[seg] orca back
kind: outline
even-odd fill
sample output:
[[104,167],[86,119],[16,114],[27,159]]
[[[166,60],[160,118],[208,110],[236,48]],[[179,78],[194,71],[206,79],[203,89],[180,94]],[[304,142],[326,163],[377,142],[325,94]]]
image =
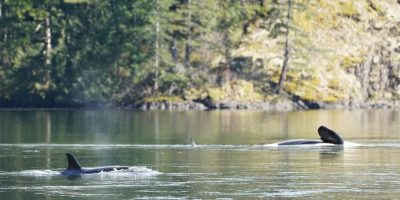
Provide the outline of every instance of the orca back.
[[68,161],[68,165],[67,169],[70,170],[80,170],[81,168],[81,166],[80,166],[78,161],[76,159],[73,154],[69,153],[66,153],[66,156]]
[[324,126],[320,126],[318,129],[318,132],[322,141],[325,143],[330,143],[334,144],[341,145],[344,143],[342,139],[337,133],[330,129]]
[[294,139],[296,140],[289,140],[278,143],[278,145],[282,146],[285,145],[313,145],[323,143],[323,142],[315,140],[298,139]]

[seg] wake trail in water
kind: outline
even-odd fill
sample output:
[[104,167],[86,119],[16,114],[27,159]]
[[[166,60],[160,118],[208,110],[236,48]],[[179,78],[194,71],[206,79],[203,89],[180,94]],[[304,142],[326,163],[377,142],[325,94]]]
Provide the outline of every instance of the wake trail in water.
[[60,171],[48,170],[23,170],[25,171],[11,172],[0,172],[0,176],[24,176],[41,177],[45,177],[58,176],[60,175]]
[[[110,178],[115,177],[125,177],[129,178],[134,177],[149,177],[158,175],[163,173],[150,169],[146,167],[136,166],[138,167],[131,167],[127,169],[121,170],[117,170],[106,172],[102,172],[95,174],[83,174],[80,176],[85,177],[94,177],[98,176]],[[22,170],[24,171],[10,172],[5,172],[0,171],[0,176],[15,176],[36,177],[49,177],[62,176],[60,172],[63,170]]]

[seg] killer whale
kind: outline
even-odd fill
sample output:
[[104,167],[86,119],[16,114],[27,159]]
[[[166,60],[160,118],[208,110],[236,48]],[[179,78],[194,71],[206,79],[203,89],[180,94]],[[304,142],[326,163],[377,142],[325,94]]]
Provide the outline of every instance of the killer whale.
[[119,170],[129,169],[129,166],[109,166],[97,167],[91,168],[81,167],[78,161],[73,154],[69,153],[66,153],[66,155],[68,163],[68,167],[60,173],[62,174],[60,175],[71,177],[75,176],[79,176],[83,174],[90,174],[97,173],[114,171]]
[[324,126],[320,126],[318,129],[318,133],[320,137],[320,140],[313,140],[301,139],[289,140],[277,143],[278,146],[293,145],[343,145],[344,143],[343,139],[334,131]]

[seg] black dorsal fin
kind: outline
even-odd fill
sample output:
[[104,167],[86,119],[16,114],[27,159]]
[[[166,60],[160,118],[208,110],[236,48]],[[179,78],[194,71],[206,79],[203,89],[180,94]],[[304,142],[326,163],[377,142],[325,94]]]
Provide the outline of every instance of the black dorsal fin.
[[69,153],[66,153],[66,156],[68,161],[68,165],[67,169],[81,169],[81,166],[80,166],[78,161],[76,159],[73,154]]
[[343,144],[343,141],[341,137],[337,133],[330,129],[324,126],[320,126],[318,129],[318,132],[322,141],[325,143],[331,143],[341,145]]

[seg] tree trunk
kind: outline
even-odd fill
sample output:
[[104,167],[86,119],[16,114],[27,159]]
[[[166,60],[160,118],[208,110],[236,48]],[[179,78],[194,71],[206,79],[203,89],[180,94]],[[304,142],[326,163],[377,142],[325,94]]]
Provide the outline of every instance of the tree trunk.
[[286,74],[287,74],[290,49],[289,38],[289,29],[291,17],[291,0],[288,0],[287,22],[286,27],[286,37],[284,53],[284,57],[281,74],[279,82],[278,90],[278,94],[281,96],[284,88],[284,83],[286,79]]
[[[5,13],[3,13],[3,5],[2,0],[0,0],[0,21],[4,14],[5,17]],[[4,32],[4,37],[0,39],[2,39],[5,43],[7,39],[7,31]]]
[[171,57],[175,65],[177,65],[178,61],[178,54],[177,43],[175,39],[174,39],[171,45],[170,44],[170,49],[169,47]]
[[185,67],[189,67],[190,63],[191,45],[192,40],[191,35],[191,27],[192,29],[191,22],[191,14],[190,5],[191,1],[189,0],[187,0],[187,24],[188,32],[187,39],[185,47],[185,57],[184,61]]
[[45,64],[48,65],[51,63],[51,53],[52,49],[51,40],[52,35],[51,34],[50,14],[48,12],[46,18],[45,22],[46,26],[45,41],[46,47],[45,54],[46,58],[45,60]]
[[159,65],[159,40],[160,24],[159,19],[160,21],[160,5],[159,0],[157,0],[156,11],[156,32],[155,49],[155,74],[153,90],[154,90],[153,93],[158,93],[158,83]]

